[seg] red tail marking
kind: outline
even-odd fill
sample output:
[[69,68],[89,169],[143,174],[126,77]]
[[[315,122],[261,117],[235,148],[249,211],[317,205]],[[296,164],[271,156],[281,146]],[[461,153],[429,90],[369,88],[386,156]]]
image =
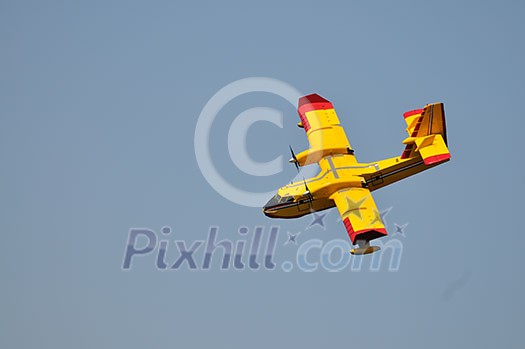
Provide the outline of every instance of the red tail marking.
[[417,114],[421,114],[424,110],[425,109],[418,109],[414,110],[408,111],[403,114],[403,116],[405,119],[409,117]]
[[441,154],[428,157],[424,159],[425,166],[426,165],[430,165],[444,161],[450,159],[451,157],[449,153],[444,153],[446,154]]

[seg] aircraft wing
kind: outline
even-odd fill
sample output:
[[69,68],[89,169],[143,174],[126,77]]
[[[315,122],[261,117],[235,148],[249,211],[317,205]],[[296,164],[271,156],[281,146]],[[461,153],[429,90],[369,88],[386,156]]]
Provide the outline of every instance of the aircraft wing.
[[381,219],[380,213],[369,190],[365,188],[350,188],[341,190],[333,194],[330,198],[334,201],[341,216],[346,229],[353,245],[360,241],[368,241],[388,235]]
[[338,154],[346,154],[351,155],[350,161],[355,160],[353,156],[353,151],[342,126],[341,125],[332,103],[317,94],[310,94],[299,99],[298,107],[298,111],[301,121],[299,126],[303,127],[306,132],[311,148],[302,154],[300,164],[305,165],[317,162],[321,159],[326,156]]

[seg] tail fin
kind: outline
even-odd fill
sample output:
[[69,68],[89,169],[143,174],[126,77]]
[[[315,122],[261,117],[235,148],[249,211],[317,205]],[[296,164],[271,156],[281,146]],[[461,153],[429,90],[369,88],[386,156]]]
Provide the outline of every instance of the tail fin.
[[450,154],[448,150],[447,143],[445,115],[443,103],[427,104],[424,109],[413,110],[405,113],[404,117],[407,124],[407,131],[410,136],[402,142],[407,145],[401,156],[402,159],[406,159],[420,155],[427,166],[450,159]]

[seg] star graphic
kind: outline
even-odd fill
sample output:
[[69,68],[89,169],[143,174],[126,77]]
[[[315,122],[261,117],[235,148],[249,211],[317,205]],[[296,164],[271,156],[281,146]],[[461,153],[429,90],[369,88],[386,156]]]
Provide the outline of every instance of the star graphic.
[[377,208],[373,208],[373,213],[372,217],[373,217],[370,223],[372,225],[376,223],[380,223],[380,224],[384,225],[384,223],[382,219],[383,215],[381,213]]
[[380,213],[381,219],[385,227],[387,226],[387,222],[386,217],[390,212],[393,208],[392,206],[384,210],[380,211]]
[[309,229],[316,225],[317,225],[321,226],[325,231],[326,229],[326,227],[324,221],[325,217],[329,214],[328,213],[324,213],[318,214],[320,213],[313,212],[313,219],[306,229]]
[[356,201],[353,201],[351,197],[348,195],[349,196],[345,196],[345,199],[347,204],[347,208],[343,215],[344,216],[352,214],[359,218],[361,221],[362,219],[361,212],[360,212],[362,204],[368,199],[368,195]]
[[298,236],[302,233],[300,232],[295,233],[297,234],[293,234],[287,231],[288,239],[284,244],[285,245],[292,244],[296,245],[298,244],[297,241]]
[[399,234],[404,237],[406,237],[405,233],[404,231],[406,227],[407,227],[409,223],[405,223],[404,225],[398,225],[396,222],[395,224],[394,222],[395,230],[394,234]]

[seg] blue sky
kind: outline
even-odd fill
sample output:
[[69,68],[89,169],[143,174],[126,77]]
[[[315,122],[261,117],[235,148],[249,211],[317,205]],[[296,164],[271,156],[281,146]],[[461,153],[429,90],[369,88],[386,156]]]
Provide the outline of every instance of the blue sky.
[[[0,257],[1,296],[0,346],[12,348],[219,347],[240,348],[357,346],[364,348],[520,347],[524,306],[522,206],[523,178],[519,151],[524,124],[522,102],[525,96],[523,4],[517,1],[489,2],[460,1],[288,2],[173,2],[107,1],[75,2],[1,1],[0,6],[0,160],[0,226],[4,247]],[[240,206],[223,198],[206,182],[197,165],[193,146],[196,121],[206,102],[220,89],[235,80],[257,76],[281,80],[305,94],[316,92],[332,101],[361,162],[400,155],[405,134],[402,112],[439,100],[445,103],[451,162],[374,193],[379,209],[393,207],[387,218],[391,234],[395,223],[407,225],[400,271],[369,272],[233,271],[220,272],[217,266],[207,272],[156,270],[154,254],[137,260],[130,272],[120,270],[129,229],[142,226],[158,232],[165,225],[173,228],[172,238],[189,242],[206,238],[210,226],[218,226],[221,238],[239,239],[238,228],[280,225],[279,251],[283,259],[294,255],[293,246],[283,246],[287,231],[300,232],[299,240],[347,238],[334,210],[328,212],[326,231],[318,226],[307,230],[311,217],[290,221],[270,221],[256,208]],[[211,137],[213,161],[223,176],[241,188],[266,191],[284,184],[296,174],[292,165],[273,178],[250,177],[236,169],[227,152],[227,129],[234,116],[251,107],[270,107],[282,110],[286,118],[283,130],[263,123],[249,133],[248,152],[257,161],[268,161],[281,154],[288,158],[288,143],[298,151],[308,147],[304,133],[292,126],[299,120],[293,106],[275,96],[257,92],[232,101],[219,114]]]

